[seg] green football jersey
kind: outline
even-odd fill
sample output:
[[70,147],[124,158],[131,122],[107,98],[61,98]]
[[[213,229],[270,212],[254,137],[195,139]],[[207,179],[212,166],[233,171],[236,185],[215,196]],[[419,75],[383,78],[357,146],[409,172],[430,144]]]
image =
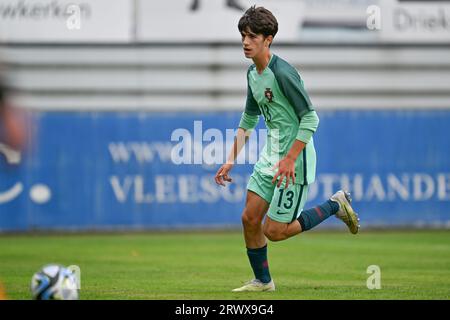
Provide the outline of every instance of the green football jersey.
[[[277,171],[270,169],[280,160],[286,156],[296,138],[307,143],[305,149],[301,152],[296,161],[296,183],[307,185],[315,181],[316,161],[316,154],[312,137],[317,127],[318,119],[300,76],[296,69],[278,56],[272,55],[268,65],[260,75],[257,71],[255,65],[250,66],[247,73],[248,87],[246,107],[241,119],[239,126],[247,130],[255,127],[262,113],[268,131],[266,143],[255,166],[255,170],[262,170],[266,174],[274,175]],[[306,135],[306,139],[301,138]],[[313,121],[310,121],[312,115]]]

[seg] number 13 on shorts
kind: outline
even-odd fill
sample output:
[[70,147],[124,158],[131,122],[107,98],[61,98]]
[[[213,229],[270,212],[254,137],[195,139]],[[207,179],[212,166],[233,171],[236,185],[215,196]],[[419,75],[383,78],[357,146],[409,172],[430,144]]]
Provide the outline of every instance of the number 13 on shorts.
[[279,187],[281,188],[276,187],[274,192],[273,197],[268,210],[268,215],[272,220],[283,223],[289,223],[296,219],[303,208],[307,199],[308,185],[295,184],[291,184],[286,190],[283,185]]

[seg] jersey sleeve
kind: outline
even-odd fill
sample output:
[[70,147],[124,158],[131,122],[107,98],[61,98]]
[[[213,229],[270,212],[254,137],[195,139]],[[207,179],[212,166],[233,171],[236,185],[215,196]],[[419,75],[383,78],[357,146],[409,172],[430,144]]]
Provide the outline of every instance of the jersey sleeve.
[[246,130],[250,130],[255,128],[259,120],[259,116],[261,112],[257,103],[254,97],[249,83],[248,76],[252,67],[252,66],[248,69],[247,76],[247,98],[246,103],[245,110],[242,114],[239,125],[239,127]]
[[278,69],[275,75],[280,88],[284,95],[288,100],[295,110],[295,112],[300,119],[309,111],[314,110],[311,102],[306,91],[303,86],[303,82],[298,73],[293,67],[289,68]]
[[245,130],[251,130],[255,128],[258,123],[259,119],[259,115],[250,115],[245,112],[243,112],[240,120],[239,127],[239,128],[243,128]]
[[305,143],[306,145],[310,141],[313,134],[314,134],[318,127],[319,123],[319,119],[316,112],[314,110],[310,111],[309,111],[301,117],[299,128],[297,134],[296,139],[301,141]]
[[257,103],[253,95],[253,93],[249,83],[248,76],[252,67],[250,67],[247,73],[247,97],[245,109],[245,113],[252,116],[258,115],[262,114]]

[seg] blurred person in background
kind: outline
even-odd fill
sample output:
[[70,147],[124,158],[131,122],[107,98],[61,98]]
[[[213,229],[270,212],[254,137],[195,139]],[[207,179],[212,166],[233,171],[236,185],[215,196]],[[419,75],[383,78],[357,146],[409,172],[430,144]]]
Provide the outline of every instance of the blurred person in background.
[[12,105],[8,100],[7,93],[7,89],[5,81],[0,77],[0,143],[3,143],[15,149],[21,149],[25,146],[26,134],[24,119],[20,112],[15,108]]
[[[7,93],[8,91],[4,80],[0,76],[0,145],[5,144],[9,147],[16,149],[21,149],[24,147],[26,139],[26,132],[25,128],[24,119],[20,113],[8,102]],[[4,288],[0,280],[0,300],[6,300],[7,298]]]

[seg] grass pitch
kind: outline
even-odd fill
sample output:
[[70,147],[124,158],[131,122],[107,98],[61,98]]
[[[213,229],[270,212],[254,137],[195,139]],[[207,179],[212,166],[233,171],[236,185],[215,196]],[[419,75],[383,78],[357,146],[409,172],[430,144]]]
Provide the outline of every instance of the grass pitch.
[[[30,299],[29,285],[32,275],[47,263],[74,264],[81,268],[81,299],[314,299],[450,299],[450,231],[437,231],[363,232],[356,236],[343,232],[312,232],[297,236],[286,241],[269,244],[269,266],[278,290],[271,293],[231,293],[232,289],[253,277],[247,258],[241,232],[105,234],[35,235],[0,235],[0,278],[9,299]],[[378,265],[381,269],[381,289],[369,290],[365,284],[369,276],[366,272],[369,265]]]

